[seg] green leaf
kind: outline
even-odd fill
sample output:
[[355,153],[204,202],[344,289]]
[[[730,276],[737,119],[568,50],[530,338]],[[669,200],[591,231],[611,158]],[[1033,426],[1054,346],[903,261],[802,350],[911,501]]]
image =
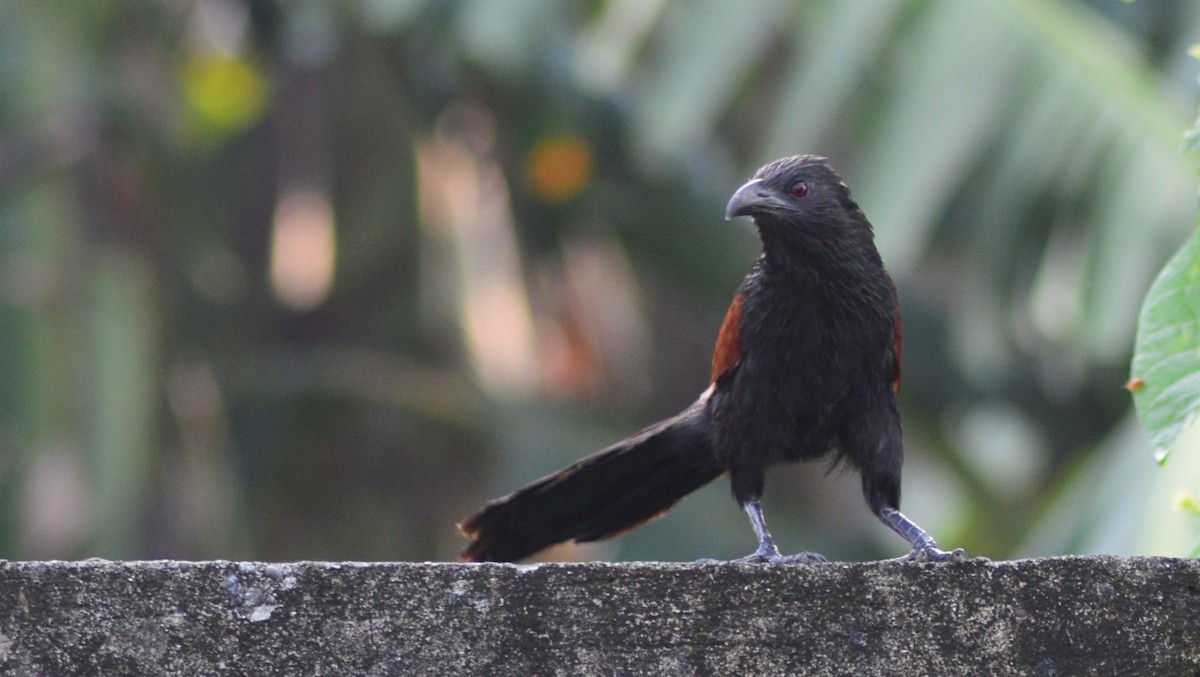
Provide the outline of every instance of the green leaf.
[[1140,314],[1129,388],[1133,393],[1139,418],[1150,434],[1155,448],[1155,457],[1161,463],[1165,462],[1182,431],[1191,421],[1200,405],[1200,232],[1197,232],[1171,259],[1155,280],[1146,297]]

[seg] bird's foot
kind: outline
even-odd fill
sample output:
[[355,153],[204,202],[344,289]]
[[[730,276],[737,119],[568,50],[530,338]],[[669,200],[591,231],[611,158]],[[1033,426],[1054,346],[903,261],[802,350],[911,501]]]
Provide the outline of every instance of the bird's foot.
[[783,556],[775,563],[792,564],[816,564],[827,563],[828,559],[820,553],[805,551]]
[[777,561],[783,556],[773,543],[769,542],[760,542],[756,551],[751,555],[733,560],[736,563],[772,563]]
[[900,558],[902,561],[919,563],[934,562],[947,562],[960,563],[967,562],[970,558],[964,549],[960,548],[950,551],[942,550],[934,545],[916,548],[906,556]]
[[782,555],[778,549],[773,547],[767,548],[760,547],[756,552],[747,556],[732,561],[736,563],[796,564],[809,564],[824,563],[828,561],[822,554],[810,552],[802,552],[790,555]]

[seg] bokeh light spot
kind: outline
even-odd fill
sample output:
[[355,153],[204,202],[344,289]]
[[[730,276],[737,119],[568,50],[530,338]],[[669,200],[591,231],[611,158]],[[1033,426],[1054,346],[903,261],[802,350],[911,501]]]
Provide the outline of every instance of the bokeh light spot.
[[544,138],[537,142],[530,152],[526,163],[526,178],[533,193],[540,199],[547,202],[564,202],[574,197],[590,184],[593,161],[591,146],[577,136],[564,134]]
[[311,310],[322,303],[331,291],[334,279],[336,256],[336,239],[333,209],[327,197],[316,191],[298,190],[285,195],[276,206],[270,264],[270,276],[275,295],[283,304],[297,311]]
[[183,85],[188,107],[201,122],[226,131],[235,131],[249,126],[261,118],[267,99],[267,85],[265,77],[254,65],[234,55],[211,53],[195,53],[190,59],[183,71]]

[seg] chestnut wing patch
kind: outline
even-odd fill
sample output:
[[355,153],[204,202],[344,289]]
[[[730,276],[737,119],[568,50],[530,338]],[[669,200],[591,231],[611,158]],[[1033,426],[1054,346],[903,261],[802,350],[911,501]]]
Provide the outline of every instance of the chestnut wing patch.
[[741,328],[742,308],[745,297],[744,293],[738,293],[734,298],[728,310],[718,334],[712,362],[712,382],[715,384],[719,378],[738,364],[741,358]]

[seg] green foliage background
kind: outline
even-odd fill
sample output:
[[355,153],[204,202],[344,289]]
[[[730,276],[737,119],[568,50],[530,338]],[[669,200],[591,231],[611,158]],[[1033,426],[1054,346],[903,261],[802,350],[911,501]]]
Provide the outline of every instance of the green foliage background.
[[[452,524],[479,504],[685,406],[704,388],[711,343],[729,298],[758,247],[751,228],[721,221],[725,199],[759,163],[800,151],[831,156],[871,220],[905,308],[906,511],[948,544],[992,557],[1079,552],[1187,554],[1194,544],[1169,525],[1185,517],[1133,418],[1125,383],[1138,307],[1153,276],[1196,224],[1195,160],[1178,152],[1196,97],[1196,63],[1185,50],[1200,39],[1200,6],[1193,2],[872,0],[854,2],[714,1],[385,0],[48,3],[16,0],[0,4],[0,555],[10,558],[89,557],[450,559],[461,545]],[[898,554],[903,546],[863,510],[855,478],[815,467],[780,469],[769,482],[767,508],[781,545],[853,560]],[[719,481],[656,522],[605,548],[559,556],[679,559],[738,556],[753,547],[750,531]],[[332,276],[308,305],[288,296],[277,274],[287,261],[314,280],[332,262]],[[294,206],[317,222],[315,250],[284,250],[282,224]],[[548,146],[566,150],[546,171],[559,192],[531,168]],[[571,185],[571,161],[589,168]]]
[[[1180,452],[1167,475],[1170,479],[1158,482],[1165,491],[1173,492],[1177,513],[1155,524],[1154,532],[1169,535],[1164,541],[1177,545],[1190,539],[1195,544],[1189,556],[1200,556],[1200,542],[1194,534],[1200,529],[1200,505],[1196,498],[1198,472],[1200,468],[1200,429],[1195,424],[1196,411],[1200,406],[1200,350],[1197,346],[1197,324],[1200,320],[1200,231],[1193,231],[1192,235],[1159,273],[1147,294],[1141,310],[1128,388],[1133,394],[1140,420],[1150,434],[1157,460],[1165,466],[1174,452]],[[1200,119],[1200,115],[1186,136],[1185,149],[1194,153],[1200,149]],[[1192,55],[1200,59],[1200,44],[1191,48]]]

